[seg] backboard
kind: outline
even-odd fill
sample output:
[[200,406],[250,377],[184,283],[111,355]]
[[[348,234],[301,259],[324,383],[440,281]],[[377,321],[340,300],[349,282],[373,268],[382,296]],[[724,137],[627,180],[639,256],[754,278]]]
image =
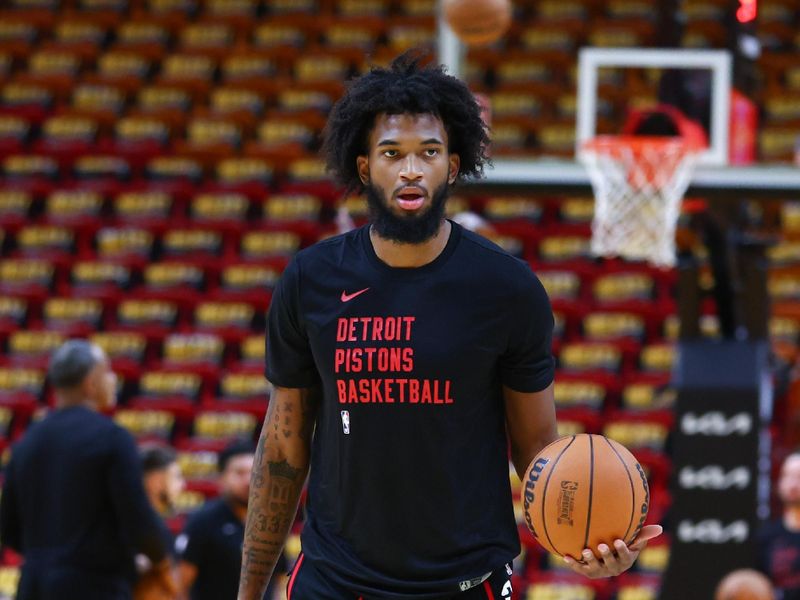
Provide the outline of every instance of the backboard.
[[711,82],[709,148],[698,156],[698,165],[725,166],[728,160],[731,84],[732,78],[732,57],[728,51],[716,50],[631,48],[602,48],[588,47],[580,49],[578,65],[578,89],[576,125],[576,149],[597,134],[598,87],[599,71],[604,68],[618,68],[705,69],[711,71]]

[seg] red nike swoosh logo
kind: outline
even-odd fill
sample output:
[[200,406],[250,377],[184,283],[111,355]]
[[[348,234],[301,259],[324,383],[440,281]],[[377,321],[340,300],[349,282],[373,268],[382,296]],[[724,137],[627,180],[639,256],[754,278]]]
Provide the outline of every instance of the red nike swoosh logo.
[[341,302],[347,302],[369,290],[369,287],[353,293],[348,295],[345,291],[342,292],[341,297]]

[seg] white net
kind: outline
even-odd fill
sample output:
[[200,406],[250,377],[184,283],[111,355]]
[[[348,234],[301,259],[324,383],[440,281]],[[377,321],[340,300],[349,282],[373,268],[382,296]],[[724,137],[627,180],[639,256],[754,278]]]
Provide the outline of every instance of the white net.
[[665,137],[661,138],[618,136],[604,136],[590,141],[578,152],[578,158],[587,168],[595,197],[595,207],[592,229],[591,251],[597,256],[619,256],[634,260],[646,260],[655,266],[670,267],[675,265],[675,232],[682,198],[690,182],[697,154],[680,138]]

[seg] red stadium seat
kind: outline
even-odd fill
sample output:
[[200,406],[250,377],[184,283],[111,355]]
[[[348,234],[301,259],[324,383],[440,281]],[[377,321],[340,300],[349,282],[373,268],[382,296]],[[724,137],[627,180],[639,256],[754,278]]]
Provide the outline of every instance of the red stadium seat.
[[135,299],[123,299],[117,307],[116,318],[117,328],[140,333],[146,336],[149,341],[160,345],[164,338],[180,324],[180,314],[178,304],[161,299],[151,299],[147,300]]
[[[28,321],[29,311],[29,302],[24,298],[7,295],[2,295],[0,298],[0,338],[4,341],[7,336],[12,332],[25,327]],[[3,266],[0,262],[0,270]]]
[[214,228],[208,227],[201,228],[194,227],[192,228],[175,228],[167,230],[161,238],[161,247],[162,257],[167,260],[176,260],[188,265],[193,264],[200,266],[214,266],[218,258],[225,252],[224,241],[224,236]]
[[185,90],[196,97],[207,96],[212,86],[212,81],[217,65],[217,60],[208,56],[186,53],[177,53],[165,57],[161,64],[161,70],[156,81],[162,84],[167,84]]
[[197,331],[215,333],[227,343],[234,342],[238,343],[250,334],[251,329],[256,313],[254,307],[245,302],[229,301],[200,301],[194,309],[194,324]]
[[568,379],[555,381],[554,387],[555,405],[558,410],[563,410],[577,408],[588,409],[596,411],[602,411],[606,398],[606,390],[603,385],[590,380]]
[[164,341],[162,355],[163,364],[167,367],[181,370],[187,373],[194,373],[200,375],[210,385],[214,385],[219,374],[219,370],[223,360],[225,348],[223,337],[209,333],[191,332],[193,333],[176,333],[168,335]]
[[228,87],[218,87],[212,92],[209,103],[208,114],[229,118],[242,128],[250,129],[255,126],[258,117],[264,111],[265,100],[262,94],[254,90],[235,84]]
[[24,331],[16,331],[10,334],[7,344],[7,359],[9,365],[32,368],[42,370],[46,369],[50,356],[66,339],[65,333],[56,331],[26,330]]
[[24,298],[37,305],[44,301],[50,294],[54,286],[56,271],[55,265],[51,261],[40,259],[12,259],[8,258],[0,261],[0,293],[15,297]]
[[142,268],[152,257],[154,238],[153,233],[144,228],[130,227],[103,227],[97,232],[95,242],[97,256],[100,260],[118,262]]
[[302,241],[301,236],[295,232],[282,230],[272,231],[253,231],[247,232],[241,237],[240,257],[248,261],[252,261],[280,257],[288,258],[300,248]]
[[172,37],[169,27],[148,16],[138,18],[124,22],[116,29],[113,50],[126,51],[139,55],[145,56],[150,60],[160,60],[165,54],[167,45]]
[[142,441],[149,441],[153,440],[170,441],[176,426],[176,418],[170,411],[143,407],[137,408],[119,408],[114,415],[114,422],[125,428],[135,437]]
[[30,122],[26,118],[10,115],[0,115],[0,159],[12,154],[16,154],[23,150],[29,137],[31,126]]
[[226,56],[235,38],[235,32],[232,26],[224,23],[210,21],[190,23],[183,27],[178,34],[177,48],[182,52],[205,56],[218,60]]
[[63,164],[71,164],[75,157],[88,153],[97,139],[99,128],[98,121],[90,117],[70,116],[55,116],[47,119],[42,125],[42,134],[40,140],[34,143],[34,151],[54,156]]
[[94,298],[71,298],[57,297],[47,299],[44,303],[42,309],[43,321],[48,330],[64,332],[67,336],[79,336],[84,337],[99,329],[102,323],[103,315],[103,302]]
[[201,440],[220,440],[230,441],[234,439],[253,439],[260,421],[253,415],[247,412],[215,410],[199,411],[195,417],[192,429],[192,437]]
[[71,271],[69,292],[76,297],[96,298],[104,302],[104,306],[108,309],[115,308],[129,288],[131,281],[131,268],[124,264],[108,262],[86,261],[76,261],[73,265]]
[[85,76],[84,81],[88,83],[113,85],[122,88],[128,93],[135,93],[149,74],[153,64],[150,59],[141,53],[128,50],[111,50],[98,57],[96,73]]
[[241,36],[248,32],[252,24],[258,21],[256,16],[259,4],[256,0],[208,0],[204,6],[204,13],[202,18],[206,21],[211,22],[222,23],[231,27]]
[[131,331],[104,331],[91,334],[89,339],[105,351],[111,362],[113,370],[125,379],[138,380],[142,367],[146,362],[148,357],[147,350],[147,339],[145,335]]
[[58,189],[49,194],[45,200],[45,217],[48,223],[67,226],[73,231],[81,235],[93,235],[101,224],[101,212],[104,200],[99,192],[80,189]]
[[[8,439],[22,432],[38,406],[44,402],[45,381],[46,375],[43,369],[14,366],[2,366],[0,370],[0,436]],[[12,417],[16,422],[12,423]]]
[[15,232],[23,225],[28,222],[33,204],[33,194],[27,191],[20,190],[0,189],[0,226],[6,234]]
[[127,191],[119,193],[113,200],[113,210],[115,218],[122,223],[126,223],[146,229],[161,232],[167,225],[168,221],[173,214],[174,201],[170,194],[161,190],[144,190],[140,191]]
[[80,246],[73,230],[67,227],[56,225],[42,224],[44,225],[29,225],[22,228],[17,232],[16,238],[17,254],[24,257],[38,258],[62,265],[70,264]]
[[181,471],[187,481],[187,489],[195,492],[199,492],[204,496],[217,494],[217,483],[218,473],[217,467],[218,455],[224,444],[217,443],[212,445],[208,443],[198,444],[196,440],[189,438],[176,442],[179,449],[178,456],[178,463],[181,467]]
[[247,224],[247,217],[250,206],[248,198],[243,194],[232,192],[204,192],[193,197],[189,206],[189,218],[200,226],[206,226],[229,235],[241,235]]
[[130,400],[129,405],[133,408],[145,408],[151,410],[165,411],[174,415],[177,421],[185,425],[190,423],[204,392],[203,379],[199,374],[177,368],[156,369],[143,371],[139,380],[138,393]]
[[247,264],[233,264],[223,267],[220,273],[219,285],[209,296],[212,300],[225,301],[244,302],[252,306],[262,314],[266,312],[271,299],[271,291],[280,275],[281,270],[278,265],[265,264],[265,260],[257,260],[253,263]]
[[[183,309],[190,310],[202,296],[202,291],[206,285],[206,276],[205,271],[201,266],[182,261],[174,260],[175,261],[153,263],[145,266],[143,272],[144,285],[132,294],[136,297],[142,299],[161,299],[174,302]],[[202,265],[205,261],[199,261]]]
[[265,338],[264,334],[255,334],[247,337],[240,343],[238,351],[238,367],[245,369],[259,369],[263,370],[265,362]]
[[247,371],[237,372],[227,372],[220,379],[218,392],[213,405],[220,408],[226,407],[236,410],[248,412],[262,419],[265,414],[272,389],[272,385],[267,381],[263,374],[263,369],[253,369]]

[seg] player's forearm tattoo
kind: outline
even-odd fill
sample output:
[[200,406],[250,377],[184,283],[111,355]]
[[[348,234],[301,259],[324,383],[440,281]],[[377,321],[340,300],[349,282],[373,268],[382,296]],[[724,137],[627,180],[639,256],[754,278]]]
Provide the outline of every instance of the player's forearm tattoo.
[[309,445],[315,417],[316,399],[311,397],[309,390],[301,390],[299,406],[297,397],[278,395],[270,405],[255,455],[243,551],[239,593],[239,600],[260,600],[281,552],[296,513],[299,498],[307,472]]

